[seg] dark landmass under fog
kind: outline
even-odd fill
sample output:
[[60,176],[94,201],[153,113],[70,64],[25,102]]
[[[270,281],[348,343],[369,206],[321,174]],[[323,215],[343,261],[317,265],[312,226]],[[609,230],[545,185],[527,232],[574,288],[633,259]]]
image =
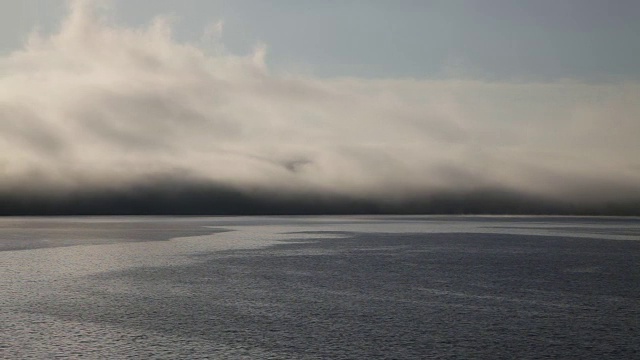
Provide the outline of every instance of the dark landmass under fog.
[[169,215],[268,215],[375,214],[479,214],[532,215],[589,215],[640,216],[640,199],[630,199],[626,201],[583,201],[557,200],[530,195],[516,191],[488,188],[469,191],[446,191],[423,193],[400,197],[386,196],[375,196],[367,197],[315,191],[303,192],[292,192],[238,189],[228,185],[199,183],[162,182],[154,184],[147,184],[118,189],[87,189],[72,191],[24,191],[0,193],[0,215]]

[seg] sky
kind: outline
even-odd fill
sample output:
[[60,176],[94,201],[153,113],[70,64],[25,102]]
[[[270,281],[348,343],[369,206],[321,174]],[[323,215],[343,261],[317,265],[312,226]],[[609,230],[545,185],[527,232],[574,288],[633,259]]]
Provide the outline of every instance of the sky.
[[344,213],[355,212],[640,214],[640,65],[640,1],[551,0],[527,1],[248,1],[165,0],[150,2],[114,0],[36,1],[0,1],[0,182],[1,214],[76,213]]
[[[467,0],[434,1],[422,0],[389,1],[381,0],[353,1],[239,0],[164,0],[150,1],[98,0],[99,4],[110,9],[102,13],[123,26],[142,26],[158,15],[173,17],[175,38],[180,41],[192,41],[200,39],[206,27],[220,21],[225,24],[224,45],[234,53],[248,53],[259,43],[267,44],[270,50],[267,62],[273,70],[328,76],[439,78],[462,75],[495,80],[554,80],[566,78],[596,81],[640,79],[640,71],[635,60],[640,57],[639,25],[640,3],[634,0],[544,0],[530,1],[492,0],[481,1]],[[0,0],[0,51],[7,53],[20,47],[35,26],[46,32],[54,32],[66,13],[66,2],[62,0],[45,1],[41,0]]]

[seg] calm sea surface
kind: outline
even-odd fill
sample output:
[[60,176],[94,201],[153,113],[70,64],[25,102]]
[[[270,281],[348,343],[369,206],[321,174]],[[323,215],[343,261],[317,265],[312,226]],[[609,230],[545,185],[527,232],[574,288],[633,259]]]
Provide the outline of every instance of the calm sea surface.
[[284,359],[545,359],[640,359],[640,218],[379,216],[372,217],[120,217],[0,218],[0,359],[102,358],[109,359],[141,358]]

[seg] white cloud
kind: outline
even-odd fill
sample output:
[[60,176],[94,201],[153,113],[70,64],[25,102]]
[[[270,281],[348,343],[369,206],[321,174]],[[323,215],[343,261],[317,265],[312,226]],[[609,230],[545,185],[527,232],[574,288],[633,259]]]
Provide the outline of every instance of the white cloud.
[[[4,190],[28,186],[67,189],[89,186],[118,187],[169,174],[232,184],[239,187],[254,186],[270,189],[335,191],[359,195],[406,196],[419,192],[497,187],[550,196],[616,199],[640,193],[640,83],[606,83],[590,84],[562,81],[551,83],[515,83],[457,79],[444,80],[325,78],[271,73],[264,62],[266,46],[258,46],[253,54],[240,56],[224,52],[224,47],[179,43],[171,38],[171,22],[160,17],[144,28],[123,28],[95,15],[91,3],[74,0],[71,13],[55,35],[33,36],[24,47],[0,59],[0,184]],[[222,22],[209,30],[208,41],[217,41],[222,29]]]

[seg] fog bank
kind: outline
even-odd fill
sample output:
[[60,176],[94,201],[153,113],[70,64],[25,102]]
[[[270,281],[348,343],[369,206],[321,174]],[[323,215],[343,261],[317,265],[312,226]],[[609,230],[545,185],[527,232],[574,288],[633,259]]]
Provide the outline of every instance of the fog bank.
[[564,78],[550,83],[500,82],[460,78],[442,80],[414,79],[326,78],[270,71],[265,61],[268,45],[258,45],[252,54],[232,54],[225,50],[221,25],[210,27],[199,43],[180,43],[171,38],[171,21],[159,17],[143,28],[129,28],[111,22],[88,1],[72,1],[69,14],[55,34],[45,36],[34,32],[23,47],[0,59],[0,194],[3,214],[34,213],[398,213],[640,213],[640,83],[583,83]]

